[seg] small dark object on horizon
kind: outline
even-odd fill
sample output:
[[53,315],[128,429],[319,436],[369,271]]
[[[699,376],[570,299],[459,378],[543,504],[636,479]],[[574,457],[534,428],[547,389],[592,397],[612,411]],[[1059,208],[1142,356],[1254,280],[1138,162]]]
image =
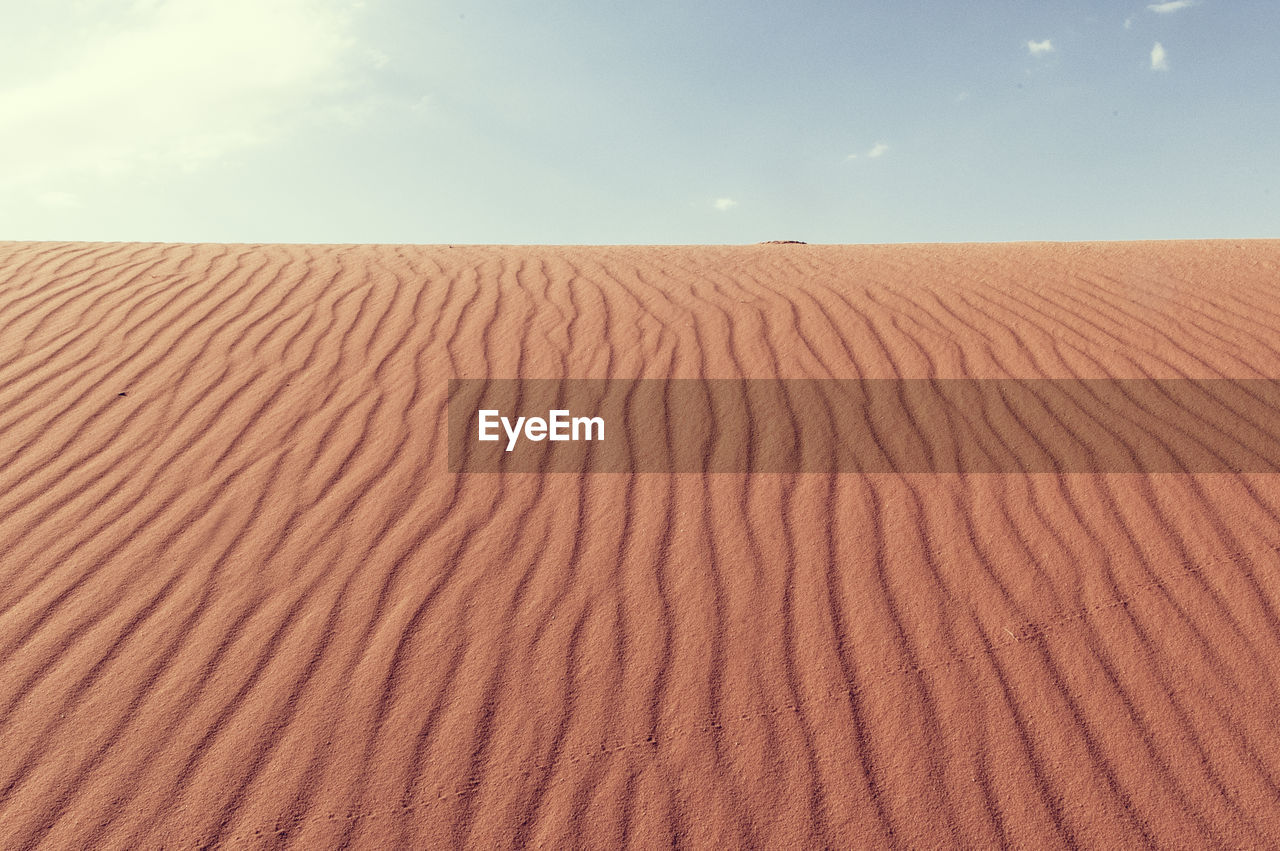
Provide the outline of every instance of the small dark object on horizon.
[[762,245],[783,244],[807,244],[806,242],[795,240],[771,240],[758,243]]

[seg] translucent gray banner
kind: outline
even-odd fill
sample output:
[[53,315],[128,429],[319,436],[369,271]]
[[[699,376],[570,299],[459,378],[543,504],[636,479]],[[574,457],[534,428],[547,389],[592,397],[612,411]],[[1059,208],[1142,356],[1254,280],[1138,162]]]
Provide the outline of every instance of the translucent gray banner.
[[452,472],[630,473],[647,472],[1149,473],[1280,472],[1280,379],[456,379],[449,382],[449,467]]

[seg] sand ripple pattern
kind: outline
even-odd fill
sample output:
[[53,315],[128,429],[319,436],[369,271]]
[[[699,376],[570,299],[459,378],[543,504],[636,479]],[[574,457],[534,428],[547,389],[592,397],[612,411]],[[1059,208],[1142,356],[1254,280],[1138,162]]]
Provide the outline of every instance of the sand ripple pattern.
[[1085,244],[555,248],[0,243],[0,845],[5,848],[328,847],[1276,847],[1280,830],[1280,480],[1270,475],[449,474],[445,434],[448,379],[460,378],[1279,378],[1280,241]]

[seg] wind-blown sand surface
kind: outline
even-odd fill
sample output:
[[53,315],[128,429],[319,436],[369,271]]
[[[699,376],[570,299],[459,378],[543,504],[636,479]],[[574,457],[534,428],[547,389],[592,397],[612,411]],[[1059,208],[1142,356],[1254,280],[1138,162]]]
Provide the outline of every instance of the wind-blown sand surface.
[[1280,377],[1280,241],[1078,244],[584,248],[0,244],[0,847],[31,847],[654,847],[1262,847],[1280,844],[1280,482],[1269,475],[667,474],[450,474],[446,461],[446,396],[450,377],[1265,377]]

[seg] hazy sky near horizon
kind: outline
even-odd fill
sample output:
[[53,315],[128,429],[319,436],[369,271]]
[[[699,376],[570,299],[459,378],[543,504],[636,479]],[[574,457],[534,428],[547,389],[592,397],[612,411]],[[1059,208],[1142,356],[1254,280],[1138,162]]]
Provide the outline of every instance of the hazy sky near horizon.
[[998,0],[976,4],[901,2],[565,2],[364,0],[54,0],[7,9],[0,48],[0,239],[285,242],[504,243],[738,243],[780,238],[822,243],[1280,237],[1280,3],[1213,0],[1137,3]]

